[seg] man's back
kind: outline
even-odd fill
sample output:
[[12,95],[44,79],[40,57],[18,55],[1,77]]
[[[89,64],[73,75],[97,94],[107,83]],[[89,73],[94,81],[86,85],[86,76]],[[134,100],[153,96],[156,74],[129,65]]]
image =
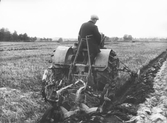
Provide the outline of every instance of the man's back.
[[[86,36],[89,36],[88,42],[90,54],[91,59],[91,63],[93,63],[94,59],[100,51],[100,50],[101,34],[100,34],[96,25],[95,25],[97,20],[99,19],[96,15],[92,15],[91,18],[91,20],[85,23],[83,23],[79,31],[78,41],[80,42],[82,38],[86,38]],[[86,48],[87,46],[85,41],[83,41],[81,47],[82,48]]]
[[90,39],[91,37],[91,42],[95,44],[100,45],[101,36],[96,25],[95,25],[90,21],[87,22],[82,24],[82,25],[79,32],[80,38],[84,38],[88,35],[92,35],[91,36]]

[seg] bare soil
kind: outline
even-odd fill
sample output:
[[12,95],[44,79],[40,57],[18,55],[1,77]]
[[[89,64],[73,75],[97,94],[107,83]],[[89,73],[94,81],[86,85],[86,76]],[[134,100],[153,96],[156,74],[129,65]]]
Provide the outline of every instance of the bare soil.
[[[26,44],[22,42],[16,43],[18,42],[9,43],[11,42],[2,42],[0,45],[0,123],[35,123],[41,118],[43,114],[50,105],[44,102],[41,96],[40,90],[41,88],[41,81],[43,70],[47,68],[51,64],[47,63],[51,53],[57,46],[62,44],[51,42],[27,42]],[[167,64],[166,57],[160,58],[156,61],[157,56],[166,49],[167,43],[149,43],[140,42],[136,43],[127,43],[107,44],[107,48],[113,49],[118,55],[121,61],[125,64],[131,69],[135,71],[139,69],[141,70],[139,79],[134,78],[128,81],[131,83],[123,87],[127,95],[121,96],[122,91],[118,91],[119,99],[122,103],[120,106],[113,115],[111,114],[104,116],[104,123],[121,123],[125,122],[130,123],[167,123],[167,73]],[[125,98],[128,94],[132,98]],[[151,64],[150,60],[154,59]],[[73,44],[68,44],[66,45],[70,46]],[[130,91],[126,91],[128,87]]]

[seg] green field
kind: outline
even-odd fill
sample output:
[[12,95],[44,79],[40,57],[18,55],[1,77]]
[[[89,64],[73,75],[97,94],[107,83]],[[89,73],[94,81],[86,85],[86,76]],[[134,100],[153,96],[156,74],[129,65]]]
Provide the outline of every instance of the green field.
[[[71,46],[74,44],[70,43],[62,43],[62,44],[54,42],[0,42],[0,87],[8,87],[14,89],[16,89],[24,93],[39,93],[41,86],[41,80],[44,69],[46,69],[50,64],[48,61],[50,60],[50,56],[52,52],[57,46],[62,45],[66,45]],[[158,43],[154,42],[144,43],[146,42],[137,42],[133,43],[129,42],[118,42],[114,43],[106,43],[105,47],[113,49],[119,57],[120,61],[127,65],[130,69],[136,71],[140,68],[158,55],[163,51],[165,51],[167,47],[167,43],[163,43],[159,42]],[[43,107],[38,108],[45,102],[41,101],[40,94],[36,97],[32,96],[31,98],[36,100],[37,108],[35,113],[32,108],[32,110],[28,110],[34,117],[30,115],[25,115],[24,120],[20,120],[19,118],[14,120],[18,123],[24,121],[31,118],[31,122],[39,117],[42,113],[44,109]],[[5,122],[5,118],[8,116],[1,117],[0,115],[0,120],[2,117]]]

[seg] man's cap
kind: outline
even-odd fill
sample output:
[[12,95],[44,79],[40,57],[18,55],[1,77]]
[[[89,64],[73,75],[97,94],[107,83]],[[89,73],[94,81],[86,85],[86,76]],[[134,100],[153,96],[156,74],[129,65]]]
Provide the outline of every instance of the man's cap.
[[91,20],[94,19],[100,20],[98,19],[100,18],[96,15],[91,15]]

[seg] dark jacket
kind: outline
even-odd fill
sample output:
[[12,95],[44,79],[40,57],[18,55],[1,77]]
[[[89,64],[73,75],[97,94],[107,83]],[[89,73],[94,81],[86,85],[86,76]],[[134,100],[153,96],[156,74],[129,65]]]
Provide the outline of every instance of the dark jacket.
[[[96,54],[100,52],[100,47],[99,49],[101,39],[101,35],[98,30],[97,26],[95,24],[94,25],[92,21],[88,21],[88,22],[82,24],[82,25],[79,31],[79,36],[78,41],[82,40],[80,39],[82,38],[86,38],[87,35],[92,35],[88,41],[89,46],[90,54],[93,54],[98,55]],[[86,43],[84,43],[83,46],[84,48],[86,45]]]

